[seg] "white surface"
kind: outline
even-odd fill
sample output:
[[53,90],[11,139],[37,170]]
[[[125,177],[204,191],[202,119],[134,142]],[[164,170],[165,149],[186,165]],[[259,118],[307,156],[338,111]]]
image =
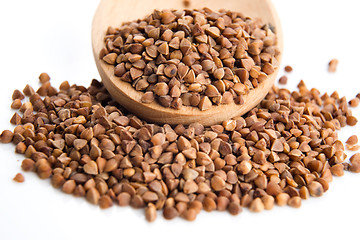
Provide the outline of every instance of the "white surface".
[[[16,173],[21,172],[20,166],[23,155],[14,154],[14,146],[0,144],[0,239],[117,239],[130,237],[152,239],[202,239],[251,238],[278,239],[331,238],[355,239],[358,234],[358,222],[356,216],[360,216],[360,175],[346,173],[344,177],[334,179],[325,195],[320,198],[303,201],[301,209],[293,209],[289,207],[276,207],[272,210],[256,214],[246,211],[234,218],[227,213],[201,213],[195,222],[190,223],[181,219],[166,221],[161,217],[154,223],[150,224],[145,221],[142,211],[125,208],[116,207],[103,211],[87,203],[84,199],[77,199],[52,188],[48,180],[41,180],[33,173],[24,173],[26,181],[20,184],[12,180]],[[9,110],[13,90],[17,88],[21,90],[29,82],[34,88],[38,86],[37,76],[44,71],[51,75],[53,85],[57,86],[64,80],[88,86],[92,78],[99,78],[93,59],[90,38],[92,16],[99,1],[71,0],[56,1],[36,0],[1,1],[0,3],[0,74],[2,85],[0,89],[0,129],[14,129],[8,122],[14,111]],[[295,87],[299,80],[303,79],[309,88],[314,87],[330,93],[335,90],[350,99],[360,92],[359,83],[359,25],[360,21],[359,6],[354,6],[357,1],[345,0],[341,1],[309,0],[295,1],[273,0],[283,24],[285,48],[282,67],[289,64],[295,69],[289,76],[289,86]],[[327,63],[332,57],[340,60],[337,73],[331,75],[327,71]],[[359,132],[359,127],[349,127],[339,132],[340,139],[345,140],[351,135]],[[360,110],[354,110],[354,114],[360,119]]]

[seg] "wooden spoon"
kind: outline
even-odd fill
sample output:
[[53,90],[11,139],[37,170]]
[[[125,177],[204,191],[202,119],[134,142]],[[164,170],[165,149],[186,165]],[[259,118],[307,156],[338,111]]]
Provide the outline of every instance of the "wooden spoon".
[[[99,52],[104,46],[104,37],[107,29],[110,25],[115,28],[120,27],[123,22],[130,21],[143,18],[155,9],[184,9],[183,0],[134,0],[130,1],[122,0],[102,0],[100,3],[94,16],[92,27],[92,46],[96,64],[104,85],[114,99],[131,112],[145,120],[155,123],[182,124],[189,124],[194,122],[198,122],[206,126],[217,124],[221,122],[246,113],[259,103],[266,95],[274,83],[279,68],[257,87],[244,96],[244,104],[238,105],[234,103],[230,104],[215,106],[208,110],[202,111],[195,107],[184,106],[179,110],[164,107],[155,101],[149,104],[145,104],[140,101],[143,92],[137,91],[128,83],[121,80],[114,75],[114,67],[103,62],[99,57]],[[245,16],[254,17],[260,17],[265,25],[268,23],[274,26],[278,40],[277,45],[282,53],[283,49],[283,39],[280,21],[273,5],[270,0],[191,0],[190,8],[199,9],[207,7],[213,10],[226,9],[243,13]],[[281,59],[281,53],[278,59],[279,63]]]

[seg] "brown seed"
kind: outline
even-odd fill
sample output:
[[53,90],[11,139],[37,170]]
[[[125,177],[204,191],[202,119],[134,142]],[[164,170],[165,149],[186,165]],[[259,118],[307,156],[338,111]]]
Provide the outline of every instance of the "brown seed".
[[129,205],[131,200],[131,196],[130,194],[126,192],[124,192],[120,193],[117,197],[117,201],[120,207],[121,206],[127,206]]
[[50,78],[48,74],[46,73],[41,73],[39,76],[39,80],[41,84],[43,84],[51,80],[50,79]]
[[75,181],[73,180],[68,180],[63,184],[62,189],[62,190],[64,193],[71,194],[74,192],[76,185]]
[[194,221],[196,219],[197,211],[193,208],[188,208],[190,209],[185,210],[184,214],[184,218],[188,221]]
[[178,216],[179,214],[176,209],[177,208],[171,207],[165,207],[163,211],[163,215],[165,219],[170,220],[171,220]]
[[24,159],[22,162],[21,167],[23,171],[34,171],[35,166],[35,162],[31,159]]
[[203,209],[208,212],[210,212],[216,210],[216,202],[214,201],[215,200],[209,197],[205,197],[205,199],[203,201]]
[[337,67],[338,63],[338,60],[337,59],[334,59],[330,60],[330,61],[328,65],[328,71],[331,72],[336,72]]
[[289,201],[290,197],[287,193],[281,193],[277,195],[275,199],[276,199],[276,202],[278,206],[283,206],[287,205],[288,201]]
[[98,167],[96,162],[94,161],[89,161],[89,162],[85,164],[83,168],[86,173],[89,174],[94,175],[98,174]]
[[231,215],[237,215],[242,212],[242,209],[239,203],[235,202],[230,202],[228,206],[228,210]]
[[159,96],[164,96],[168,94],[169,90],[169,88],[167,84],[163,82],[160,82],[155,85],[154,93]]
[[87,140],[83,139],[75,139],[73,143],[75,149],[78,150],[82,149],[83,148],[87,145]]
[[264,210],[264,208],[265,208],[263,203],[261,199],[259,198],[255,198],[251,203],[249,207],[249,210],[252,212],[260,212]]
[[24,176],[20,173],[17,173],[13,179],[16,183],[17,182],[21,183],[25,181],[25,180]]
[[161,44],[158,48],[159,53],[164,55],[168,55],[169,53],[169,47],[167,42],[165,42]]
[[301,198],[298,196],[293,196],[295,197],[291,197],[288,201],[287,203],[290,207],[299,208],[301,205]]
[[24,154],[26,150],[27,147],[26,146],[24,142],[21,142],[17,144],[15,150],[16,153]]
[[293,68],[291,66],[287,65],[287,67],[286,65],[284,69],[286,73],[287,71],[289,73],[293,71]]
[[310,195],[314,197],[318,197],[322,196],[324,191],[322,186],[319,182],[315,181],[312,181],[308,186],[308,188]]
[[351,135],[353,136],[350,136],[346,142],[346,143],[350,145],[354,145],[358,143],[358,139],[356,135]]
[[215,191],[219,191],[224,189],[225,187],[225,181],[220,177],[216,175],[211,178],[211,186]]
[[337,176],[343,176],[344,174],[344,165],[342,164],[336,164],[330,167],[330,168],[332,175]]
[[207,110],[211,108],[212,104],[210,100],[207,96],[203,96],[200,101],[198,107],[199,105],[199,109],[203,111]]
[[14,109],[20,109],[20,108],[22,105],[21,100],[19,99],[15,99],[11,105],[11,108]]
[[350,126],[355,126],[356,125],[358,120],[353,116],[350,116],[346,117],[346,124]]
[[252,165],[250,161],[245,160],[241,162],[240,163],[238,166],[238,170],[240,174],[244,175],[248,174],[251,170],[252,169]]
[[51,183],[54,188],[59,188],[63,186],[66,181],[64,177],[62,177],[64,176],[58,173],[56,173],[52,176],[51,181]]
[[13,117],[10,119],[10,123],[16,125],[20,125],[22,121],[22,120],[21,116],[17,113],[14,113]]
[[110,53],[106,55],[102,58],[102,59],[107,63],[111,65],[115,64],[117,56],[117,54],[115,53]]
[[91,203],[95,205],[97,205],[99,201],[100,197],[100,195],[98,191],[94,186],[93,188],[91,188],[87,191],[86,196],[86,200]]
[[357,107],[359,105],[360,99],[356,97],[354,98],[349,101],[349,105],[352,107]]
[[157,214],[155,205],[151,203],[150,202],[145,210],[145,217],[148,222],[152,222],[156,220]]
[[309,197],[309,193],[308,189],[304,186],[302,186],[299,190],[299,194],[302,199],[308,199]]
[[23,90],[24,95],[29,97],[35,93],[34,89],[29,85],[27,84]]
[[142,95],[141,100],[143,103],[150,103],[154,101],[155,100],[153,92],[146,92]]
[[271,210],[273,208],[275,200],[273,196],[269,195],[264,195],[266,196],[261,197],[261,199],[264,205],[264,209],[267,210]]
[[285,85],[286,83],[287,85],[288,78],[286,76],[282,76],[279,78],[279,82],[278,80],[279,84]]
[[194,193],[198,191],[198,186],[195,182],[194,180],[190,179],[186,181],[183,188],[184,193],[189,194]]
[[220,30],[216,27],[210,27],[206,29],[206,33],[210,35],[210,36],[214,38],[218,38],[220,35]]
[[113,202],[111,198],[109,197],[111,196],[105,195],[104,195],[100,197],[98,203],[100,208],[102,209],[106,209],[112,206],[113,204]]

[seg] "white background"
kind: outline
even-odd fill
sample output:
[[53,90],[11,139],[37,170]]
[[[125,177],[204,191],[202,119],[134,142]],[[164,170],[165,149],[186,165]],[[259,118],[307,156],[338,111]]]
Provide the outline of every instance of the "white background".
[[[360,206],[360,175],[349,173],[340,178],[335,177],[328,192],[321,198],[313,198],[302,202],[301,209],[293,209],[289,207],[276,207],[272,210],[256,214],[246,210],[241,214],[234,217],[225,212],[201,213],[195,222],[187,222],[181,219],[166,221],[160,216],[156,222],[150,224],[146,222],[142,211],[115,206],[107,210],[102,210],[89,204],[83,199],[77,199],[52,188],[48,180],[41,180],[33,173],[24,173],[26,181],[20,184],[12,180],[16,173],[21,172],[20,166],[23,156],[14,153],[14,146],[1,144],[0,152],[0,239],[118,239],[128,237],[139,239],[190,239],[199,238],[203,239],[250,238],[278,239],[331,238],[354,239],[358,237]],[[21,90],[28,83],[37,88],[39,74],[44,71],[50,74],[54,86],[58,86],[63,80],[88,86],[92,78],[99,78],[93,59],[90,35],[92,17],[98,3],[94,0],[69,0],[57,1],[35,0],[30,1],[24,0],[10,1],[0,0],[0,7],[0,89],[0,129],[14,129],[8,121],[14,112],[10,108],[12,91],[17,88]],[[360,54],[359,39],[359,25],[360,21],[359,6],[354,5],[358,1],[344,0],[340,1],[310,0],[295,1],[273,0],[283,25],[285,47],[282,66],[291,65],[294,69],[293,73],[288,74],[290,87],[294,89],[299,80],[303,79],[309,88],[314,87],[330,93],[335,90],[350,99],[360,92],[359,58]],[[327,62],[333,58],[339,58],[338,72],[330,75],[327,71]],[[339,132],[340,139],[345,140],[351,135],[359,132],[359,127],[348,127]],[[354,114],[360,119],[360,110],[353,110]]]

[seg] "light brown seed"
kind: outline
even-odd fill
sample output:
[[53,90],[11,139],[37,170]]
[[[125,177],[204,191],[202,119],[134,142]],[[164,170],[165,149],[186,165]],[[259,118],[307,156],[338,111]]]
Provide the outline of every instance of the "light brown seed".
[[107,63],[112,65],[115,64],[117,56],[117,54],[115,53],[110,53],[106,55],[103,57],[103,60]]
[[98,203],[100,208],[102,209],[106,209],[112,206],[113,204],[113,202],[111,198],[109,197],[111,196],[105,195],[104,195],[100,197]]
[[211,186],[215,191],[219,191],[224,189],[225,187],[225,181],[219,176],[216,175],[211,178]]
[[100,197],[100,194],[98,190],[94,187],[92,188],[91,188],[87,191],[86,196],[86,200],[91,203],[95,205],[97,205],[99,201]]
[[338,63],[338,60],[337,59],[334,59],[330,60],[330,61],[328,65],[328,71],[331,72],[336,72]]
[[143,103],[150,103],[154,101],[155,100],[153,92],[146,92],[142,95],[141,100]]
[[324,191],[322,186],[319,182],[315,181],[312,181],[307,187],[311,196],[315,197],[319,197],[322,196]]
[[74,192],[76,185],[75,181],[73,180],[68,180],[63,184],[62,189],[62,190],[64,193],[71,194]]
[[145,217],[148,222],[152,222],[156,220],[157,214],[155,205],[151,203],[150,202],[145,210]]
[[288,201],[289,201],[290,197],[287,193],[281,193],[277,195],[275,199],[276,199],[276,202],[278,206],[283,206],[287,205]]
[[297,208],[301,207],[301,198],[298,196],[293,196],[295,197],[291,197],[288,201],[287,203],[290,207]]
[[352,116],[347,116],[346,119],[346,124],[350,126],[354,126],[357,124],[357,120],[358,121],[356,117]]
[[209,197],[205,197],[205,199],[203,201],[203,209],[208,212],[210,212],[216,210],[216,202],[214,201],[215,200]]
[[198,107],[199,105],[199,109],[203,111],[207,110],[211,108],[212,104],[210,100],[207,96],[203,96],[200,101]]
[[176,209],[177,208],[171,207],[165,207],[163,211],[163,215],[165,219],[170,220],[171,220],[178,216],[179,214]]
[[291,66],[287,65],[287,67],[286,65],[284,69],[286,73],[287,71],[289,73],[293,71],[293,68]]
[[41,73],[39,76],[39,80],[41,84],[43,84],[51,80],[50,79],[50,78],[48,74],[46,73]]
[[215,27],[210,27],[205,30],[207,34],[208,34],[212,37],[214,38],[218,38],[220,36],[220,32],[219,28]]
[[160,82],[155,85],[154,93],[158,96],[164,96],[168,94],[169,90],[169,88],[167,84],[163,82]]
[[273,196],[269,195],[263,195],[265,196],[261,197],[261,199],[264,205],[264,209],[267,210],[271,210],[273,208],[275,200]]
[[346,142],[346,143],[350,145],[354,145],[358,143],[358,139],[356,135],[351,135],[353,136],[350,136]]
[[35,162],[31,159],[24,159],[22,162],[21,167],[23,171],[34,171],[35,166]]
[[190,209],[185,210],[184,214],[184,218],[188,221],[194,221],[196,219],[197,213],[196,209],[192,208],[188,208]]
[[17,173],[13,179],[16,183],[17,182],[21,183],[25,181],[25,180],[24,176],[20,173]]
[[129,205],[131,200],[131,196],[130,194],[126,192],[124,192],[120,193],[117,197],[117,201],[119,206],[127,206]]
[[184,193],[189,194],[194,193],[198,191],[198,186],[194,180],[190,179],[186,181],[183,188]]
[[249,210],[252,212],[260,212],[264,210],[264,208],[265,208],[263,203],[261,199],[259,198],[255,198],[251,203],[249,207]]
[[278,80],[279,84],[285,85],[286,83],[287,85],[288,78],[286,76],[282,76],[279,78],[279,82]]
[[239,203],[237,202],[230,202],[228,206],[228,210],[231,215],[237,215],[242,212],[242,209]]

